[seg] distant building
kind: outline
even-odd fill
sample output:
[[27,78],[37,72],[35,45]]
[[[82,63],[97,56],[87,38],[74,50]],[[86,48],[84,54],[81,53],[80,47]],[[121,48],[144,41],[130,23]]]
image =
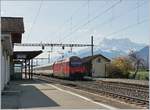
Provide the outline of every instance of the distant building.
[[1,17],[1,58],[0,56],[1,60],[1,89],[2,91],[9,81],[10,79],[10,75],[12,74],[13,66],[13,57],[12,59],[13,53],[14,43],[21,43],[22,35],[23,32],[24,34],[24,27],[23,18],[17,17]]
[[81,60],[83,60],[83,64],[86,68],[87,70],[87,74],[88,76],[97,77],[107,77],[107,73],[106,66],[110,63],[110,59],[107,58],[100,54],[96,55],[85,57]]

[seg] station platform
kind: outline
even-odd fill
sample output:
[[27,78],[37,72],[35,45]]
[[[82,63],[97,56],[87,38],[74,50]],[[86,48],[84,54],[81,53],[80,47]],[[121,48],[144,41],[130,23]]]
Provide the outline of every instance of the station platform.
[[35,80],[25,80],[15,81],[11,81],[9,85],[2,94],[2,109],[108,109],[104,107],[106,106],[101,106],[101,105],[94,102],[76,94],[71,93],[61,89],[55,86],[55,84],[53,84],[42,82],[38,80],[34,79]]

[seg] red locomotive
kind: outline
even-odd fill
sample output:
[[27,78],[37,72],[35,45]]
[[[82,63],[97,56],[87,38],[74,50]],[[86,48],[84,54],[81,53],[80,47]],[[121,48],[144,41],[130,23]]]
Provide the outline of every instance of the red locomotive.
[[79,57],[75,56],[74,56],[61,60],[58,61],[53,64],[53,76],[56,76],[66,78],[72,79],[83,78],[84,74],[85,76],[86,71],[85,67],[82,65],[82,61]]

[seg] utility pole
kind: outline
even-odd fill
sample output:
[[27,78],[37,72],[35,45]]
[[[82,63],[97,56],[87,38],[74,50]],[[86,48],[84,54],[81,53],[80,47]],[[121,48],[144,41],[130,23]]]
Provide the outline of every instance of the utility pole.
[[[94,47],[93,42],[93,36],[91,36],[91,57],[93,57],[93,45]],[[93,66],[91,62],[91,71],[90,75],[92,78],[93,68],[92,66]]]
[[91,36],[91,54],[93,58],[93,45],[94,47],[93,42],[93,36]]

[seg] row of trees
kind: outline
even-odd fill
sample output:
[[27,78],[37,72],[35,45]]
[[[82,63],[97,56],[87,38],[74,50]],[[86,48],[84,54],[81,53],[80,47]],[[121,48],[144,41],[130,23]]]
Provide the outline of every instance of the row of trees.
[[128,57],[119,57],[114,59],[111,63],[108,68],[108,77],[115,78],[129,78],[130,72],[133,71],[134,71],[134,73],[132,77],[134,80],[136,76],[138,71],[139,71],[139,68],[143,66],[144,60],[140,58],[132,51],[129,55]]

